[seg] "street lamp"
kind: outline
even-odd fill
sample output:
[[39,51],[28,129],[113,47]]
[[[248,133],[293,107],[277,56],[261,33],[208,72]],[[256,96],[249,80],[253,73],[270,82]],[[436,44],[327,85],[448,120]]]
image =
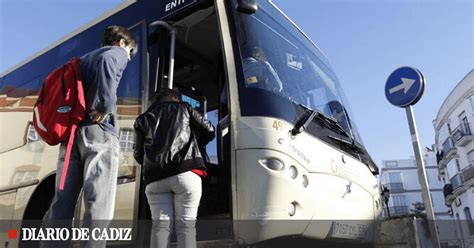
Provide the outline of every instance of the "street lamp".
[[390,190],[384,185],[382,185],[382,192],[381,194],[384,201],[386,205],[388,217],[390,217],[390,212],[388,204],[390,195]]

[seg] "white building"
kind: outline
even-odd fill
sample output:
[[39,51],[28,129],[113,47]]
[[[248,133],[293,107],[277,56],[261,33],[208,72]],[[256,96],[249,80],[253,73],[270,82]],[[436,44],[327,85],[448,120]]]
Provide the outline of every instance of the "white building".
[[[387,217],[389,213],[391,217],[416,213],[414,203],[423,203],[421,187],[418,174],[418,169],[415,158],[409,159],[383,160],[379,178],[381,186],[386,186],[390,191],[390,196],[388,204],[388,210],[384,204],[384,216]],[[425,150],[424,155],[425,170],[430,191],[430,196],[432,201],[432,205],[437,223],[440,242],[444,245],[458,245],[460,239],[455,230],[455,224],[449,212],[449,208],[445,204],[443,189],[443,184],[441,180],[438,176],[438,169],[436,155],[435,151]]]
[[[404,215],[407,214],[414,213],[415,208],[412,204],[419,202],[423,203],[421,187],[418,177],[418,170],[415,158],[409,159],[385,160],[382,163],[380,178],[380,184],[385,186],[390,190],[389,209],[390,216]],[[437,219],[443,216],[449,216],[448,209],[444,203],[443,186],[442,182],[438,179],[438,168],[436,162],[436,156],[434,152],[424,152],[425,167],[431,195],[433,208]],[[385,207],[384,215],[387,215],[386,206]]]
[[473,220],[474,210],[474,132],[474,70],[471,70],[456,86],[449,94],[441,106],[433,123],[436,135],[435,140],[435,145],[437,152],[437,159],[439,175],[444,185],[444,193],[446,205],[451,209],[453,217],[456,221],[456,228],[463,239],[474,239],[474,224]]

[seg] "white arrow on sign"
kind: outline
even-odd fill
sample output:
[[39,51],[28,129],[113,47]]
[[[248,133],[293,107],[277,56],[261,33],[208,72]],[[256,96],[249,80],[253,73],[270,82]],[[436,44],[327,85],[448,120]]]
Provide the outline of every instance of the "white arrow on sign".
[[402,82],[402,83],[390,89],[389,88],[389,93],[392,94],[398,91],[403,89],[404,90],[404,94],[411,88],[416,81],[416,80],[404,78],[401,78]]

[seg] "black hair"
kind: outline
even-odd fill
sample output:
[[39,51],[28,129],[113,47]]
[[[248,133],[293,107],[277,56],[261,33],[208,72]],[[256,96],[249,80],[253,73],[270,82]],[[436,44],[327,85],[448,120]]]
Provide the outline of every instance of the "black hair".
[[164,99],[169,99],[180,102],[180,99],[176,91],[168,88],[161,88],[155,93],[152,99],[152,102],[158,102],[163,100]]
[[114,45],[122,39],[124,39],[124,41],[126,46],[130,46],[133,50],[136,50],[137,46],[137,44],[135,38],[131,32],[126,28],[121,26],[117,26],[113,25],[115,26],[110,26],[108,27],[104,30],[101,42],[102,47],[103,46],[110,46]]
[[263,59],[263,60],[267,60],[266,54],[265,53],[263,49],[259,46],[245,46],[243,50],[243,57],[251,57],[255,58],[259,57]]

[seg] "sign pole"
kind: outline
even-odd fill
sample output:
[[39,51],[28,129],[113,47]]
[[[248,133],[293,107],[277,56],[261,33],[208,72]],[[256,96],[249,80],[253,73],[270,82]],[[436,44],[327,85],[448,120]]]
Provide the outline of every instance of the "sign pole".
[[437,226],[435,222],[435,218],[428,186],[425,168],[421,150],[419,142],[417,130],[414,116],[413,109],[411,105],[410,105],[405,108],[409,125],[412,142],[418,168],[418,177],[420,182],[422,193],[422,198],[425,206],[428,223],[432,239],[432,244],[434,248],[440,248]]

